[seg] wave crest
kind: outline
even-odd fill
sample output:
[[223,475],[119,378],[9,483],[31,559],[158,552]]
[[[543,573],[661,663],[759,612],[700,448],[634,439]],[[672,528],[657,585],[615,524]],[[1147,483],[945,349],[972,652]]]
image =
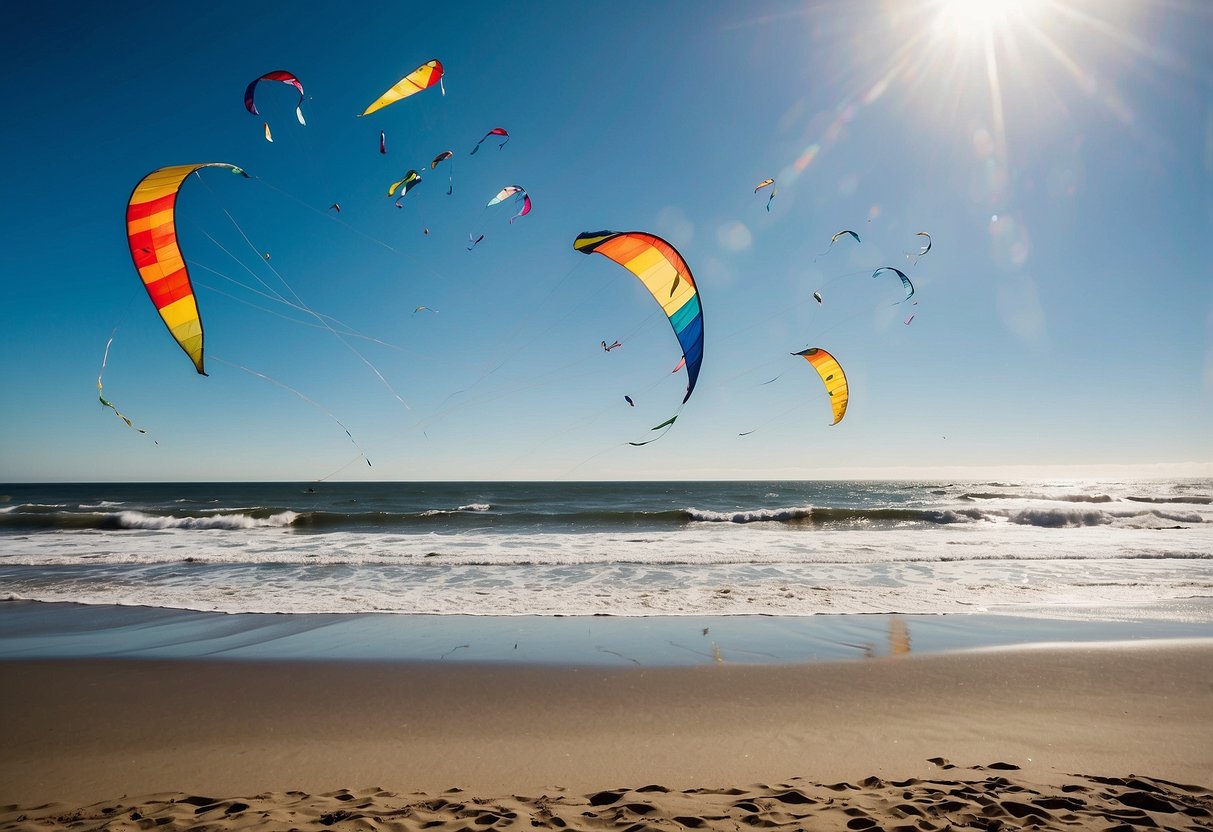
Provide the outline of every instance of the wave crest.
[[772,521],[779,521],[783,522],[807,518],[812,515],[813,507],[809,506],[767,509],[757,509],[733,512],[723,512],[697,509],[693,508],[687,509],[687,514],[692,520],[708,522],[719,522],[744,523]]
[[135,511],[125,511],[107,515],[102,526],[111,528],[156,530],[173,529],[225,529],[234,530],[258,528],[290,526],[299,515],[295,512],[285,511],[263,517],[258,517],[241,513],[193,517],[157,516]]

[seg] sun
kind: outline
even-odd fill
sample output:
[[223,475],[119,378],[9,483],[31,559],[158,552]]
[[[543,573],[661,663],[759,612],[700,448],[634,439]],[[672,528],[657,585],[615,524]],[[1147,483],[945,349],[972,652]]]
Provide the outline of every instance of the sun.
[[960,42],[983,40],[990,36],[1030,22],[1046,4],[1045,0],[942,0],[938,4],[932,27],[933,34],[944,39]]

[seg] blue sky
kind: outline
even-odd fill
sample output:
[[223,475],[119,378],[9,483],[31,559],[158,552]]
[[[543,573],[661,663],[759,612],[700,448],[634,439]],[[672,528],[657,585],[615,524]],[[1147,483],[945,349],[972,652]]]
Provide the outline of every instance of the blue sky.
[[[1064,474],[1213,474],[1213,11],[1206,3],[1049,0],[1021,3],[863,2],[826,3],[479,3],[457,10],[419,4],[78,3],[11,10],[2,38],[6,176],[0,257],[0,375],[7,403],[0,421],[0,480],[637,479],[994,475],[998,470]],[[178,200],[178,230],[205,326],[209,377],[198,376],[158,319],[129,260],[123,216],[132,187],[154,168],[215,160],[242,166],[250,181],[213,169],[187,181]],[[673,332],[641,284],[612,262],[572,251],[576,234],[604,229],[653,231],[676,245],[696,275],[705,314],[705,357],[698,387],[667,436],[642,448],[628,446],[677,411],[686,385]],[[835,427],[821,382],[793,352],[815,345],[835,354],[850,380],[850,410]],[[433,88],[361,119],[354,116],[409,70],[432,57],[444,61],[446,95]],[[307,127],[295,122],[291,88],[263,83],[255,118],[241,104],[246,83],[272,69],[292,70],[305,84]],[[484,204],[510,183],[529,190],[535,210],[511,225],[512,207]],[[95,381],[112,332],[104,394],[148,434],[136,434],[96,401]],[[386,185],[423,165],[423,182],[395,209]],[[894,278],[869,276],[886,264],[907,271],[918,290],[911,306]],[[468,152],[488,129],[509,129],[510,143]],[[454,194],[428,161],[450,148]],[[770,213],[752,188],[766,176],[778,180]],[[294,295],[328,322],[265,295]],[[921,229],[933,234],[933,251],[913,261]],[[826,253],[831,234],[850,227],[863,241],[840,240]],[[469,253],[469,232],[486,238]]]

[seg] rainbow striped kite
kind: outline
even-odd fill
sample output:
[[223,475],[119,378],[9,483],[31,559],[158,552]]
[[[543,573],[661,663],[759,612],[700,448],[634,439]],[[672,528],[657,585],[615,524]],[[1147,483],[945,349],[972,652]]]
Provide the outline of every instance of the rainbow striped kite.
[[689,400],[697,381],[703,356],[704,334],[703,316],[698,291],[689,267],[676,249],[665,240],[646,232],[624,232],[601,231],[581,233],[574,242],[574,249],[587,254],[597,252],[620,264],[639,278],[661,306],[668,318],[682,349],[688,377],[688,387],[683,403]]

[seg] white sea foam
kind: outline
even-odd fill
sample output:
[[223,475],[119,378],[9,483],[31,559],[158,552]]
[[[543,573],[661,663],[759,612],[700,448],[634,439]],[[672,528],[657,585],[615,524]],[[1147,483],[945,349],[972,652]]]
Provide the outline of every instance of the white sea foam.
[[110,516],[114,518],[119,528],[160,530],[175,529],[248,529],[289,526],[299,515],[292,511],[285,511],[261,518],[241,513],[231,513],[200,516],[187,516],[183,517],[150,515],[136,511],[122,511]]
[[427,517],[469,512],[486,512],[492,509],[491,504],[475,503],[474,504],[462,505],[455,509],[432,509],[422,512],[421,515]]
[[686,509],[692,520],[711,522],[727,522],[740,524],[747,523],[769,521],[785,521],[806,518],[812,515],[812,505],[799,507],[760,509],[732,512],[713,511],[694,508]]
[[[1200,483],[1191,502],[1173,502],[1179,486],[1148,490],[1139,485],[1091,487],[1089,500],[1078,486],[1007,485],[1010,493],[959,501],[961,494],[995,491],[999,485],[833,486],[816,491],[761,485],[762,498],[722,486],[637,497],[633,488],[570,494],[544,486],[481,487],[402,499],[385,491],[350,489],[324,502],[258,487],[251,493],[234,488],[222,506],[188,507],[135,494],[123,503],[131,511],[55,511],[41,495],[7,507],[0,535],[0,598],[148,605],[233,612],[366,612],[520,615],[640,615],[747,614],[1027,612],[1047,607],[1104,615],[1118,610],[1213,597],[1213,523],[1212,484]],[[1154,503],[1126,500],[1124,493],[1150,496]],[[474,515],[491,511],[494,523],[476,522]],[[13,517],[28,509],[28,523]]]

